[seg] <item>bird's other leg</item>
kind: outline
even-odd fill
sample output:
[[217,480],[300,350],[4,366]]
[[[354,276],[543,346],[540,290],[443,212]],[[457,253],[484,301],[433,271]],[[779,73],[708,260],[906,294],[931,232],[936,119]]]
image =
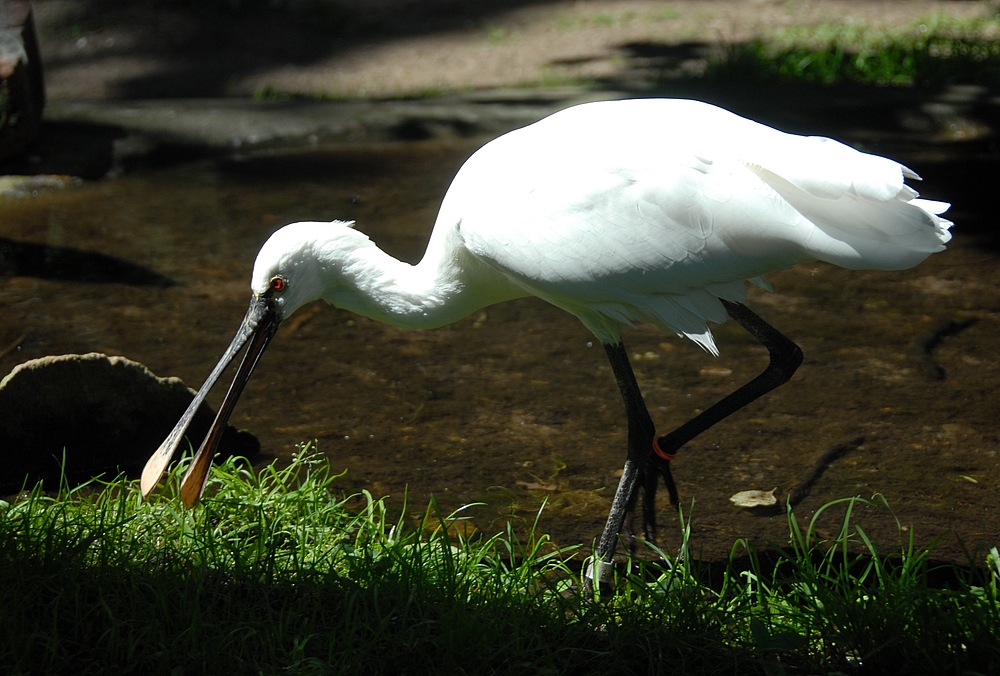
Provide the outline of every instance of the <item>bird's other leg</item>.
[[[678,449],[695,437],[729,415],[788,381],[803,360],[802,351],[797,345],[742,304],[721,300],[727,313],[769,350],[769,363],[765,370],[757,377],[684,424],[654,442],[655,457],[671,460]],[[656,476],[647,476],[644,485],[644,520],[647,533],[655,533],[655,511],[652,506],[656,490]],[[671,494],[671,500],[674,505],[676,492],[668,469],[664,479]]]
[[653,422],[643,399],[623,343],[604,345],[624,401],[628,422],[627,456],[623,471],[604,530],[599,541],[594,561],[585,576],[585,585],[590,589],[595,579],[600,583],[608,582],[611,572],[610,563],[627,514],[634,507],[638,483],[646,484],[645,466],[652,454],[655,429]]
[[683,445],[721,420],[789,380],[802,361],[803,354],[797,345],[743,305],[722,300],[727,313],[765,346],[769,353],[769,364],[759,376],[671,432],[654,440],[654,427],[643,400],[623,344],[604,345],[624,399],[629,422],[628,453],[626,463],[596,555],[585,581],[589,587],[595,579],[601,582],[609,581],[611,570],[610,563],[626,514],[634,506],[640,481],[643,488],[643,516],[647,539],[655,542],[655,495],[660,474],[670,494],[671,504],[676,507],[680,502],[670,469],[670,461]]
[[769,352],[769,363],[765,370],[757,377],[681,426],[656,440],[659,455],[671,456],[686,443],[724,418],[788,381],[801,363],[803,358],[802,351],[797,345],[743,305],[723,300],[723,304],[728,314],[767,348]]

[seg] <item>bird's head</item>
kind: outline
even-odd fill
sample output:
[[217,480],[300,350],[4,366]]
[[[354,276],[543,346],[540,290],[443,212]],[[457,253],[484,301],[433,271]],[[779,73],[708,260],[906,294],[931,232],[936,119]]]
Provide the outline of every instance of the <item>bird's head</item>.
[[147,463],[142,475],[142,491],[147,495],[159,480],[180,443],[187,428],[204,399],[226,368],[246,344],[246,352],[216,418],[182,480],[181,495],[184,503],[191,507],[201,496],[212,460],[229,417],[259,358],[273,337],[282,320],[310,301],[337,294],[342,284],[345,267],[349,265],[355,251],[366,246],[374,246],[366,236],[354,230],[351,223],[335,221],[331,223],[302,222],[290,224],[273,233],[258,253],[251,281],[252,296],[249,308],[235,337],[172,431]]
[[250,285],[255,298],[269,297],[273,299],[280,319],[284,319],[306,304],[336,291],[346,256],[371,242],[366,235],[353,229],[353,222],[334,221],[329,223],[303,222],[287,225],[272,234],[259,251],[254,266]]

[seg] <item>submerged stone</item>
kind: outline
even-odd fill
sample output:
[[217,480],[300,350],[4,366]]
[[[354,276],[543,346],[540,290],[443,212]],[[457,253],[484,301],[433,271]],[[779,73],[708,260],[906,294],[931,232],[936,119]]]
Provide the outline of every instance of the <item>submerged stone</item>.
[[[158,378],[143,365],[125,358],[92,353],[83,355],[49,356],[19,364],[0,384],[0,493],[11,493],[42,480],[48,489],[57,487],[65,461],[65,478],[72,486],[102,474],[111,479],[121,472],[136,478],[145,463],[173,427],[195,395],[178,377]],[[220,454],[250,456],[259,453],[259,442],[249,433],[227,426],[220,445]],[[205,435],[215,415],[209,406],[202,404],[189,429],[188,438],[198,444]]]

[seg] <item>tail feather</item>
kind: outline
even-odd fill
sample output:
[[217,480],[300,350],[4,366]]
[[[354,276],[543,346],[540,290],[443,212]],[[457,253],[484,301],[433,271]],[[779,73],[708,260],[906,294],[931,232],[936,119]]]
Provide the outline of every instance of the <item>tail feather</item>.
[[951,237],[949,230],[953,223],[940,216],[951,206],[946,203],[916,198],[917,192],[905,185],[893,199],[873,199],[846,192],[836,199],[825,198],[806,192],[773,173],[763,172],[762,176],[787,202],[816,227],[806,235],[803,245],[812,257],[850,269],[874,269],[895,270],[912,268],[931,254],[942,250]]

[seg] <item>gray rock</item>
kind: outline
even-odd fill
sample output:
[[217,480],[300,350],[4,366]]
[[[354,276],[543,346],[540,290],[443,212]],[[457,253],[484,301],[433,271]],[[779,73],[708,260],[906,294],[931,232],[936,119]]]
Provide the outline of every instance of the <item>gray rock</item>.
[[[83,355],[48,356],[21,364],[0,382],[0,493],[12,493],[41,479],[50,490],[58,486],[64,454],[66,479],[72,486],[99,474],[111,479],[121,471],[134,478],[192,400],[195,393],[178,378],[158,378],[143,365],[125,358],[92,353]],[[219,449],[223,455],[253,456],[259,452],[259,442],[250,434],[227,426]],[[198,445],[215,417],[211,408],[203,404],[191,425],[188,438]]]

